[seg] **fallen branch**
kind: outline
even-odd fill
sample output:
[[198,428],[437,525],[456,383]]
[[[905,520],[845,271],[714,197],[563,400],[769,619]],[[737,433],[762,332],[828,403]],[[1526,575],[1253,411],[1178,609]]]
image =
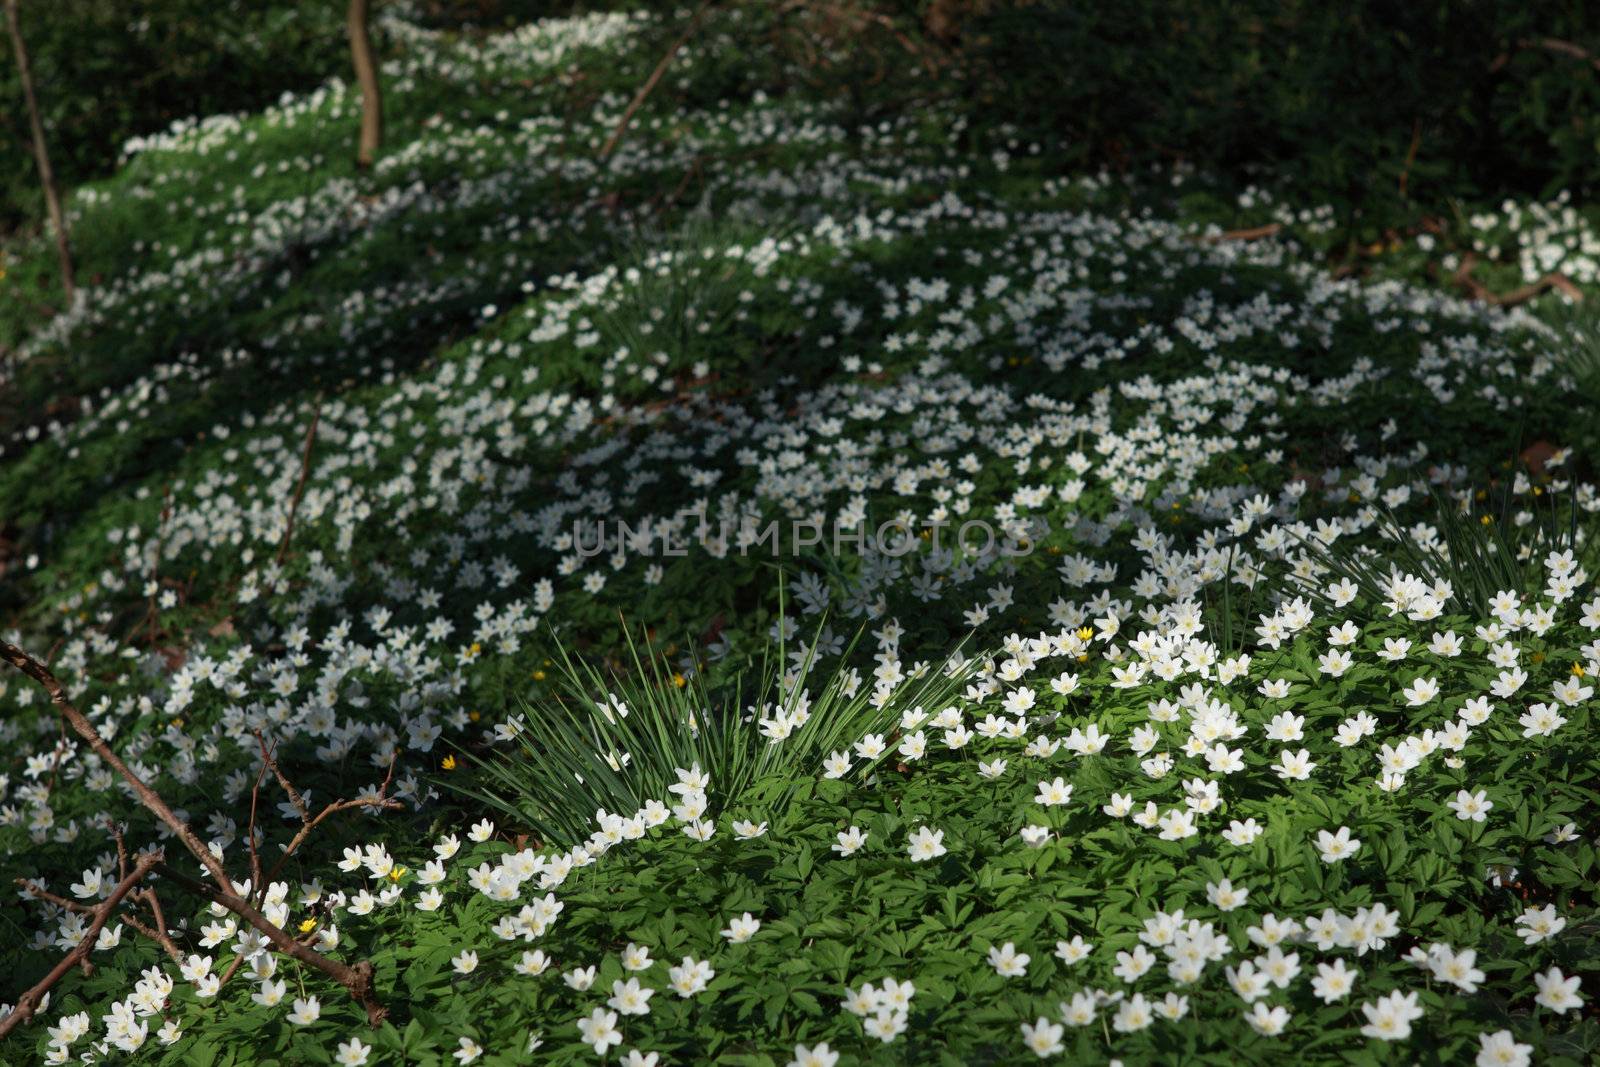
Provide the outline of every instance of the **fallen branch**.
[[1473,299],[1503,307],[1510,307],[1522,304],[1551,289],[1556,289],[1575,302],[1582,302],[1584,298],[1582,290],[1566,276],[1558,272],[1548,272],[1535,281],[1505,293],[1496,293],[1472,276],[1479,259],[1475,253],[1467,252],[1452,279]]
[[1421,133],[1421,119],[1415,119],[1413,127],[1413,132],[1398,181],[1398,193],[1403,198],[1407,195],[1408,181],[1410,172],[1415,160],[1420,143]]
[[1498,54],[1490,64],[1488,69],[1490,73],[1497,73],[1508,64],[1513,52],[1531,50],[1545,51],[1566,56],[1587,63],[1600,73],[1600,60],[1582,47],[1572,42],[1552,37],[1518,39],[1512,50]]
[[604,162],[609,160],[638,110],[663,77],[675,57],[696,31],[705,13],[716,0],[703,0],[693,14],[686,29],[669,48],[646,81],[641,87],[625,110],[613,132],[599,153],[599,161]]
[[395,758],[391,756],[387,774],[375,797],[360,797],[348,800],[342,799],[330,802],[314,817],[298,794],[293,791],[273,761],[269,765],[285,787],[302,818],[302,825],[286,847],[278,861],[266,876],[263,885],[275,881],[289,859],[319,825],[330,816],[346,811],[362,808],[385,810],[399,810],[402,806],[400,802],[387,796],[395,768]]
[[0,1040],[31,1017],[46,994],[72,969],[85,961],[93,950],[102,929],[125,897],[163,861],[164,853],[159,849],[143,856],[99,905],[87,908],[43,892],[38,887],[28,886],[36,895],[57,903],[71,903],[71,910],[85,910],[93,915],[82,940],[40,981],[23,993],[10,1013],[0,1020]]
[[291,501],[285,530],[274,560],[276,564],[281,565],[287,556],[294,528],[297,511],[303,495],[308,476],[313,447],[320,417],[321,397],[319,393],[314,406],[311,420],[304,439],[299,475],[295,490]]
[[30,59],[19,23],[18,0],[4,0],[4,9],[19,81],[21,85],[32,138],[32,146],[54,238],[67,306],[72,306],[76,288],[74,267],[70,247],[70,240],[60,195],[49,156],[32,74]]
[[136,890],[130,897],[133,902],[146,904],[152,912],[153,925],[147,925],[131,915],[123,915],[123,921],[137,932],[158,944],[173,961],[181,965],[184,961],[184,955],[167,931],[163,910],[153,888],[146,886]]
[[[216,885],[206,885],[163,862],[157,867],[162,875],[229,910],[262,934],[277,950],[321,972],[344,987],[366,1012],[370,1024],[376,1028],[388,1012],[376,998],[373,986],[374,968],[365,959],[349,966],[310,950],[268,919],[238,893],[218,857],[195,834],[189,826],[175,814],[165,800],[128,767],[99,734],[93,723],[72,704],[59,680],[48,669],[20,648],[0,639],[0,656],[43,686],[68,724],[132,789],[141,804],[167,826],[212,877]],[[308,830],[297,837],[297,844]]]
[[1274,222],[1259,226],[1226,231],[1216,234],[1203,235],[1197,239],[1204,243],[1213,244],[1229,241],[1251,241],[1274,236],[1282,230],[1281,224]]

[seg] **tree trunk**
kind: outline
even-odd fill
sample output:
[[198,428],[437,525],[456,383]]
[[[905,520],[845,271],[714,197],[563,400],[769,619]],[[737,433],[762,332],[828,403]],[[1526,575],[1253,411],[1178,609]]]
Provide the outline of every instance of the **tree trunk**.
[[357,162],[364,169],[372,165],[382,140],[382,106],[380,88],[368,25],[370,0],[350,0],[347,13],[347,30],[350,41],[352,59],[362,98],[362,110]]
[[35,158],[45,197],[48,215],[54,234],[64,289],[69,305],[75,294],[75,279],[66,224],[59,194],[49,159],[45,137],[32,78],[30,63],[19,23],[18,0],[4,0],[6,18],[30,123]]

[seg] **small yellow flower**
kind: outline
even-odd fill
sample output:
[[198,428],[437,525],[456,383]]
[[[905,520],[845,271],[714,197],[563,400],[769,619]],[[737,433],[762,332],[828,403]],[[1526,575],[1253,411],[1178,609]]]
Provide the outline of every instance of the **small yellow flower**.
[[681,689],[686,686],[686,677],[681,673],[675,672],[673,676],[673,683],[675,687]]
[[542,670],[536,670],[531,674],[534,681],[544,681],[546,677],[546,673]]
[[1093,637],[1093,629],[1085,625],[1076,632],[1076,636],[1081,640],[1087,641]]
[[390,871],[388,875],[389,881],[397,883],[406,874],[408,869],[403,866],[396,865]]
[[1480,523],[1485,526],[1491,525],[1492,521],[1491,516],[1485,515],[1480,518]]
[[1571,674],[1577,677],[1581,678],[1585,676],[1585,671],[1582,665],[1578,663],[1573,663],[1571,670]]
[[478,642],[473,642],[469,648],[469,656],[476,657],[482,653],[482,645]]
[[457,761],[454,755],[450,754],[445,756],[440,763],[443,770],[452,771],[457,768]]
[[317,925],[317,919],[308,917],[299,924],[299,932],[303,934],[311,932]]
[[478,722],[481,718],[480,712],[476,710],[473,710],[468,713],[469,720],[473,722]]

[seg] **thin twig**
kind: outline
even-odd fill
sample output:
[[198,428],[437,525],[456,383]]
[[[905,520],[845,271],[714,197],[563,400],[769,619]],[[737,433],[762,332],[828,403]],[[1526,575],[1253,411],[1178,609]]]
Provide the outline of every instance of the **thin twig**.
[[249,820],[246,833],[248,843],[253,891],[250,895],[256,899],[263,899],[264,885],[262,876],[263,872],[256,838],[257,826],[257,814],[259,793],[267,771],[267,763],[263,762],[251,791]]
[[1513,51],[1540,50],[1562,55],[1584,62],[1592,66],[1596,71],[1600,71],[1600,60],[1588,51],[1575,43],[1552,37],[1526,38],[1518,40],[1511,51],[1501,53],[1494,58],[1488,68],[1491,73],[1496,73],[1507,65]]
[[364,1009],[372,1026],[380,1025],[388,1010],[377,1000],[373,987],[374,969],[369,960],[347,965],[312,951],[271,921],[237,892],[219,858],[195,835],[192,829],[172,811],[171,807],[112,750],[90,720],[72,704],[59,680],[50,671],[22,649],[0,639],[0,656],[43,686],[70,726],[132,789],[144,807],[164,823],[213,878],[216,885],[207,885],[161,862],[160,873],[192,891],[223,906],[261,933],[277,950],[321,972],[341,984]]
[[124,921],[134,929],[158,943],[171,959],[181,964],[185,957],[168,932],[163,910],[154,889],[149,886],[143,886],[133,895],[133,899],[148,906],[152,914],[153,926],[147,926],[140,921],[128,915],[124,915]]
[[263,735],[259,730],[254,732],[258,741],[264,765],[270,769],[290,799],[292,805],[304,821],[310,818],[307,806],[303,798],[283,773],[272,754],[267,749]]
[[1259,226],[1226,231],[1217,234],[1205,235],[1199,239],[1205,243],[1219,243],[1227,241],[1250,241],[1273,236],[1279,233],[1282,228],[1280,223],[1273,222]]
[[672,61],[698,28],[703,16],[715,0],[703,0],[693,14],[686,29],[671,46],[663,56],[649,77],[635,95],[599,154],[599,161],[604,162],[610,158],[639,108],[664,76]]
[[98,940],[99,934],[125,896],[161,863],[164,855],[160,849],[143,855],[132,871],[118,883],[109,896],[92,910],[93,916],[81,941],[40,981],[23,993],[10,1013],[0,1020],[0,1040],[31,1017],[44,996],[72,969],[87,961]]
[[310,816],[309,811],[301,804],[302,826],[289,843],[271,872],[265,876],[267,882],[275,881],[288,860],[318,826],[330,816],[346,811],[362,808],[385,810],[400,810],[403,806],[399,801],[387,797],[395,766],[395,757],[391,756],[388,772],[376,796],[346,800],[342,799],[330,802],[314,817]]
[[1407,195],[1408,179],[1420,145],[1421,129],[1421,119],[1414,119],[1413,132],[1398,181],[1398,194],[1403,198]]
[[297,513],[307,481],[316,432],[319,424],[322,399],[320,392],[315,401],[311,420],[304,439],[299,476],[289,509],[286,527],[274,560],[276,564],[281,565],[287,556],[294,528]]
[[1553,288],[1558,290],[1575,302],[1582,302],[1584,298],[1582,290],[1565,275],[1559,272],[1548,272],[1533,282],[1504,293],[1495,293],[1472,275],[1479,260],[1475,252],[1468,252],[1464,256],[1453,277],[1454,282],[1464,289],[1471,298],[1503,307],[1517,306]]

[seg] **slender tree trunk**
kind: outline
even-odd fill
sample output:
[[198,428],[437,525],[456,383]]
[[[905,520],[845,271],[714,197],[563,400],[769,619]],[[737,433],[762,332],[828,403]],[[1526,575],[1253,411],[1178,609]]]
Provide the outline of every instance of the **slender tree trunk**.
[[362,110],[357,160],[359,167],[366,168],[372,165],[382,140],[382,109],[381,94],[368,25],[370,0],[350,0],[347,12],[347,27],[353,63],[362,98]]
[[18,0],[4,0],[5,14],[30,122],[35,159],[44,193],[49,217],[54,233],[64,289],[68,302],[72,301],[75,291],[75,277],[65,219],[49,156],[31,73],[31,68],[18,18]]

